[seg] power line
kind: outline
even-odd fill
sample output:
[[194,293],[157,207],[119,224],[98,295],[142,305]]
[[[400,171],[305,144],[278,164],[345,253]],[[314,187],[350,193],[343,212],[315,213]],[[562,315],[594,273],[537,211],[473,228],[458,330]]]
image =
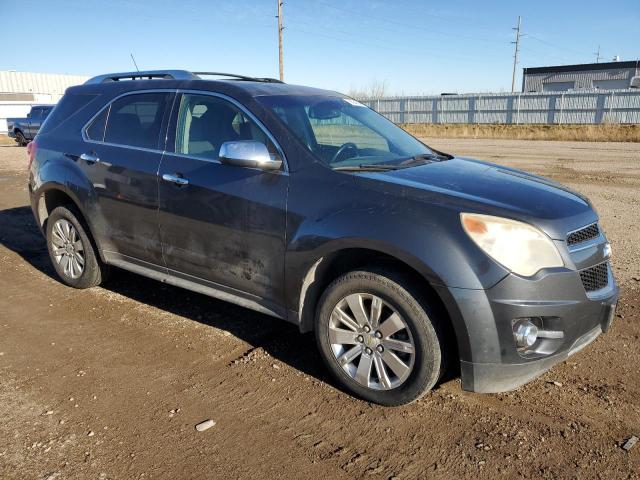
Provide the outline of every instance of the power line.
[[[403,53],[413,55],[424,55],[425,53],[432,57],[444,59],[457,59],[461,60],[478,59],[477,56],[469,55],[458,55],[449,53],[445,54],[443,53],[439,54],[435,52],[416,49],[399,48],[394,46],[377,43],[367,42],[360,40],[356,40],[352,38],[346,38],[327,34],[326,30],[349,36],[354,34],[340,30],[323,28],[323,33],[302,28],[288,26],[287,30],[330,39],[346,45],[373,47],[390,51],[397,53]],[[484,58],[489,58],[497,59],[502,58],[495,55],[488,55]],[[309,26],[314,26],[304,22],[296,21],[295,24],[305,24]]]
[[317,3],[321,4],[333,9],[347,13],[362,18],[367,18],[381,22],[421,31],[442,36],[448,36],[473,40],[474,41],[478,41],[503,44],[504,42],[500,40],[484,38],[480,37],[460,34],[449,31],[438,30],[431,27],[424,27],[391,19],[368,14],[358,11],[347,9],[330,4],[322,0],[318,0]]
[[556,44],[542,39],[528,32],[527,36],[532,39],[538,42],[554,48],[567,51],[576,54],[583,56],[585,52],[578,51],[573,49]]
[[515,44],[514,60],[513,64],[512,83],[511,90],[513,94],[515,91],[516,71],[518,62],[518,58],[520,45],[520,39],[522,35],[521,32],[521,16],[518,16],[518,20],[517,27],[513,28],[516,34],[515,41],[511,43]]

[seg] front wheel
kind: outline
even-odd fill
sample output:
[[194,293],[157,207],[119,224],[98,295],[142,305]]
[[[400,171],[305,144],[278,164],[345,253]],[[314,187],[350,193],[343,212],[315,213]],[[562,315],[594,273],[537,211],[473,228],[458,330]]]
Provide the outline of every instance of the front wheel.
[[21,131],[17,131],[15,135],[16,135],[16,142],[17,142],[19,146],[26,146],[28,142]]
[[442,374],[444,366],[443,339],[438,318],[424,300],[418,300],[419,295],[413,294],[409,283],[389,271],[352,271],[336,279],[327,289],[320,300],[316,318],[316,339],[325,363],[338,382],[352,393],[366,400],[388,406],[407,404],[418,399],[434,386]]

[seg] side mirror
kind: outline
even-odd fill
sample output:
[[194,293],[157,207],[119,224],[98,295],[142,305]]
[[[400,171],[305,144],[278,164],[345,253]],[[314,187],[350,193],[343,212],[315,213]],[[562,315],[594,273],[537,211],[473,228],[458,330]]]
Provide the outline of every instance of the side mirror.
[[262,142],[251,140],[244,140],[242,141],[231,141],[223,143],[220,148],[219,155],[220,162],[224,164],[242,167],[257,168],[265,170],[277,170],[281,168],[282,164],[282,159],[273,159],[268,151],[267,147]]

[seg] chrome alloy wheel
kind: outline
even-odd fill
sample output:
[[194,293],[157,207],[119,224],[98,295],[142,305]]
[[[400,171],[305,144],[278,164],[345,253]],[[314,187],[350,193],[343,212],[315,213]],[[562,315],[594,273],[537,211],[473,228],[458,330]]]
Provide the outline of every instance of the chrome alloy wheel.
[[398,387],[407,379],[413,368],[415,360],[415,344],[407,324],[396,310],[378,296],[364,293],[354,293],[340,300],[334,308],[329,321],[329,339],[333,353],[339,364],[349,376],[363,386],[377,390],[388,390]]
[[51,248],[54,259],[61,267],[65,275],[70,278],[75,279],[79,278],[82,274],[84,270],[85,260],[83,244],[75,227],[67,219],[58,219],[54,225],[51,232]]

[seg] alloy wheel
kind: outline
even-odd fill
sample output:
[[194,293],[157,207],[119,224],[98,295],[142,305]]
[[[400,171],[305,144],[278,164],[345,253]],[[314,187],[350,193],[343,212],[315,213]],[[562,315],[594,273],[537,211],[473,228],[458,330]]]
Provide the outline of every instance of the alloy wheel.
[[407,324],[400,314],[388,303],[376,295],[364,293],[353,293],[340,300],[334,308],[329,320],[329,341],[336,360],[347,375],[364,387],[376,390],[389,390],[400,386],[409,377],[415,362],[415,344],[411,333]]
[[83,274],[85,262],[84,248],[78,232],[71,222],[65,219],[58,219],[53,227],[51,234],[51,248],[54,259],[60,266],[67,277],[74,279],[78,278]]

